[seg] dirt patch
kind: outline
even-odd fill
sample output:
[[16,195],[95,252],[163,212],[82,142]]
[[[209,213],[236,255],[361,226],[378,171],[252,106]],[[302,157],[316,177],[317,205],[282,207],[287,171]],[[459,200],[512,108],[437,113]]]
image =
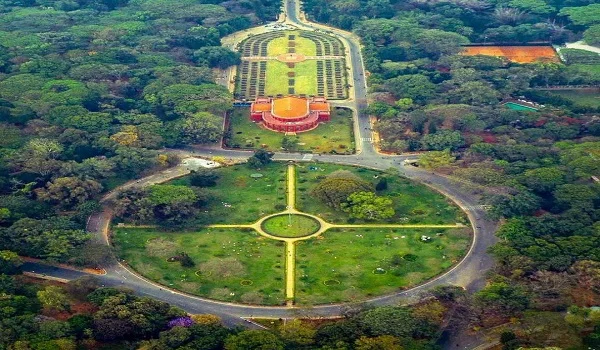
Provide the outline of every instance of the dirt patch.
[[227,288],[214,288],[210,293],[210,297],[214,299],[220,300],[227,299],[231,298],[231,290]]
[[176,243],[167,240],[161,237],[150,241],[146,243],[146,251],[149,255],[157,257],[168,257],[173,256],[176,252],[178,247]]
[[211,273],[211,277],[222,278],[226,278],[234,276],[240,276],[245,274],[246,270],[240,261],[234,258],[227,258],[223,259],[212,259],[200,265],[199,269],[203,275],[204,274]]
[[241,300],[245,303],[252,304],[262,304],[264,300],[264,298],[261,293],[254,291],[253,292],[249,292],[244,294],[241,296]]
[[494,56],[507,58],[509,61],[519,63],[548,62],[560,62],[556,52],[552,46],[472,46],[470,47],[466,47],[462,54],[467,56],[480,55]]

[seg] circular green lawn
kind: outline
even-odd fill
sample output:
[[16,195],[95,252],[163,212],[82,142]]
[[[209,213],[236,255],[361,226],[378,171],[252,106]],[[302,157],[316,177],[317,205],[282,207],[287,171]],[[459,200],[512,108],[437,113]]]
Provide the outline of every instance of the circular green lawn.
[[282,214],[269,218],[262,223],[262,227],[264,231],[274,236],[289,238],[302,237],[310,235],[318,231],[320,227],[320,225],[318,221],[308,216],[302,215],[293,215]]

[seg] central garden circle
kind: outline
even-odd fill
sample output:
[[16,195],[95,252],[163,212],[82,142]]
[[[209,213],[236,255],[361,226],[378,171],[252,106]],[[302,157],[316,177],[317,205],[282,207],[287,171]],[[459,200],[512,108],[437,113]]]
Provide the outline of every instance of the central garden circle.
[[[206,197],[206,201],[194,210],[179,230],[158,226],[155,221],[140,222],[144,227],[114,226],[112,240],[117,255],[144,277],[173,289],[220,301],[261,305],[285,305],[290,301],[297,305],[311,305],[358,301],[411,288],[443,273],[457,264],[468,250],[473,238],[467,217],[456,205],[439,193],[396,174],[352,166],[314,162],[295,164],[271,162],[256,169],[243,164],[201,171],[142,189],[149,197],[155,189],[162,193],[175,193],[170,197],[178,204],[182,197],[178,195],[189,189]],[[334,196],[347,190],[348,182],[368,195],[357,198],[367,201],[353,211],[328,203]],[[392,217],[369,219],[352,216],[373,209],[372,197],[391,200]],[[116,222],[128,222],[127,218],[116,218]],[[350,196],[344,193],[341,200]]]
[[281,214],[266,219],[261,226],[264,231],[273,236],[285,238],[292,238],[305,237],[316,233],[321,227],[320,223],[315,219],[305,215],[291,214]]

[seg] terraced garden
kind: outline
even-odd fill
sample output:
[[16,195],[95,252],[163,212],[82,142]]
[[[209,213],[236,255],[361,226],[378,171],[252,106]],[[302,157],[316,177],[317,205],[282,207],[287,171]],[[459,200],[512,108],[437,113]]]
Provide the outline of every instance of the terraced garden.
[[238,68],[237,84],[235,94],[235,98],[252,100],[260,96],[296,95],[317,96],[322,96],[332,100],[347,98],[347,88],[345,52],[342,42],[333,37],[318,33],[303,31],[280,31],[261,34],[250,38],[241,43],[242,62]]

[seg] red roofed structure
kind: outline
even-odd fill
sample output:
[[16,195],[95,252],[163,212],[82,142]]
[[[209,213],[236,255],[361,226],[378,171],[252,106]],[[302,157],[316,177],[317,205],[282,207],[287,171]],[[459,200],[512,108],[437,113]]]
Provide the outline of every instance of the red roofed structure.
[[311,130],[317,127],[320,122],[330,121],[330,106],[326,99],[321,97],[305,98],[291,96],[273,99],[271,98],[257,98],[251,107],[251,119],[253,122],[262,123],[264,127],[277,132],[291,132],[296,133]]

